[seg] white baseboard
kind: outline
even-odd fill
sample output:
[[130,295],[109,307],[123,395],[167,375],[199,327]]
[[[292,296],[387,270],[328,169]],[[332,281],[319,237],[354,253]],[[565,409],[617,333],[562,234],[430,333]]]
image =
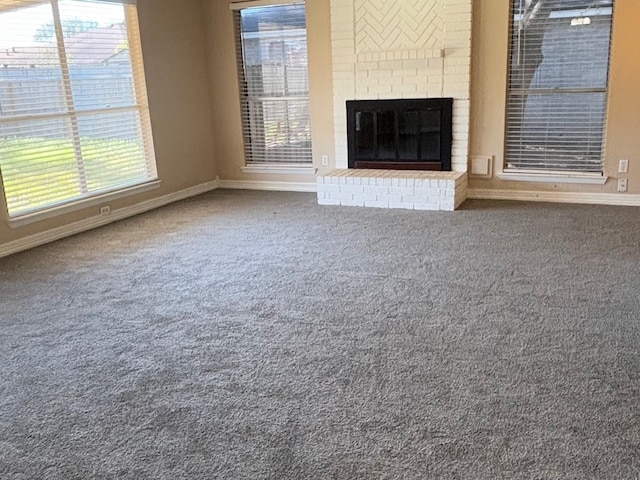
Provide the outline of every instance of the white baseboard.
[[219,187],[223,189],[259,190],[272,191],[283,191],[298,192],[315,193],[317,190],[317,184],[308,182],[279,182],[257,181],[246,181],[224,180],[220,180]]
[[560,203],[591,204],[622,206],[640,206],[640,195],[634,194],[585,193],[577,192],[546,192],[524,191],[493,190],[489,189],[469,189],[467,198],[475,199],[509,200]]
[[104,216],[96,216],[13,241],[0,245],[0,258],[39,246],[73,235],[99,227],[161,207],[169,204],[205,193],[219,188],[219,180],[202,184],[126,207],[111,211],[111,214]]

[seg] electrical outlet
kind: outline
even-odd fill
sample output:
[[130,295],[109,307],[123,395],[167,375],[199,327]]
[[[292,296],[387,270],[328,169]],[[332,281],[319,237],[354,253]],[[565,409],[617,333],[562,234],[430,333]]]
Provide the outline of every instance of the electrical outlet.
[[111,213],[110,206],[104,206],[100,208],[100,215],[105,216],[105,215],[109,215]]
[[622,193],[627,192],[628,184],[627,179],[618,179],[618,192]]
[[328,166],[329,164],[329,156],[327,155],[323,155],[322,158],[322,166]]
[[620,173],[625,174],[623,173],[628,173],[629,165],[629,160],[627,159],[620,159],[619,162],[619,168],[618,173]]

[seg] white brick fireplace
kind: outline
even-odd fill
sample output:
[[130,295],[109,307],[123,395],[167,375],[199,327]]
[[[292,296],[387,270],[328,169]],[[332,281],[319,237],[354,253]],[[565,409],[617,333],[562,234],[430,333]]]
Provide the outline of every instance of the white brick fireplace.
[[455,172],[467,172],[469,127],[472,0],[331,0],[334,116],[336,147],[335,157],[337,169],[346,169],[348,165],[348,149],[346,107],[346,100],[365,100],[450,97],[454,98],[453,119],[452,169]]

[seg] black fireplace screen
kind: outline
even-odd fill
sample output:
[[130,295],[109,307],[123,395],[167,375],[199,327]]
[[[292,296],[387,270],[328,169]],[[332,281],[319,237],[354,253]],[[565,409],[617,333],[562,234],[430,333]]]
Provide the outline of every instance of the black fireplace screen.
[[453,98],[438,98],[436,99],[415,99],[347,101],[347,109],[349,160],[349,168],[411,169],[451,171],[452,115]]

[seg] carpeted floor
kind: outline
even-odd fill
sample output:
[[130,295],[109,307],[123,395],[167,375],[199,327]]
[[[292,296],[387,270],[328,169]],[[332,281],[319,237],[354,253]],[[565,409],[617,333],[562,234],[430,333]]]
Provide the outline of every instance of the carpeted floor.
[[546,479],[640,479],[640,214],[633,208],[470,201],[455,214],[318,206],[311,194],[217,191],[0,261],[0,479]]

